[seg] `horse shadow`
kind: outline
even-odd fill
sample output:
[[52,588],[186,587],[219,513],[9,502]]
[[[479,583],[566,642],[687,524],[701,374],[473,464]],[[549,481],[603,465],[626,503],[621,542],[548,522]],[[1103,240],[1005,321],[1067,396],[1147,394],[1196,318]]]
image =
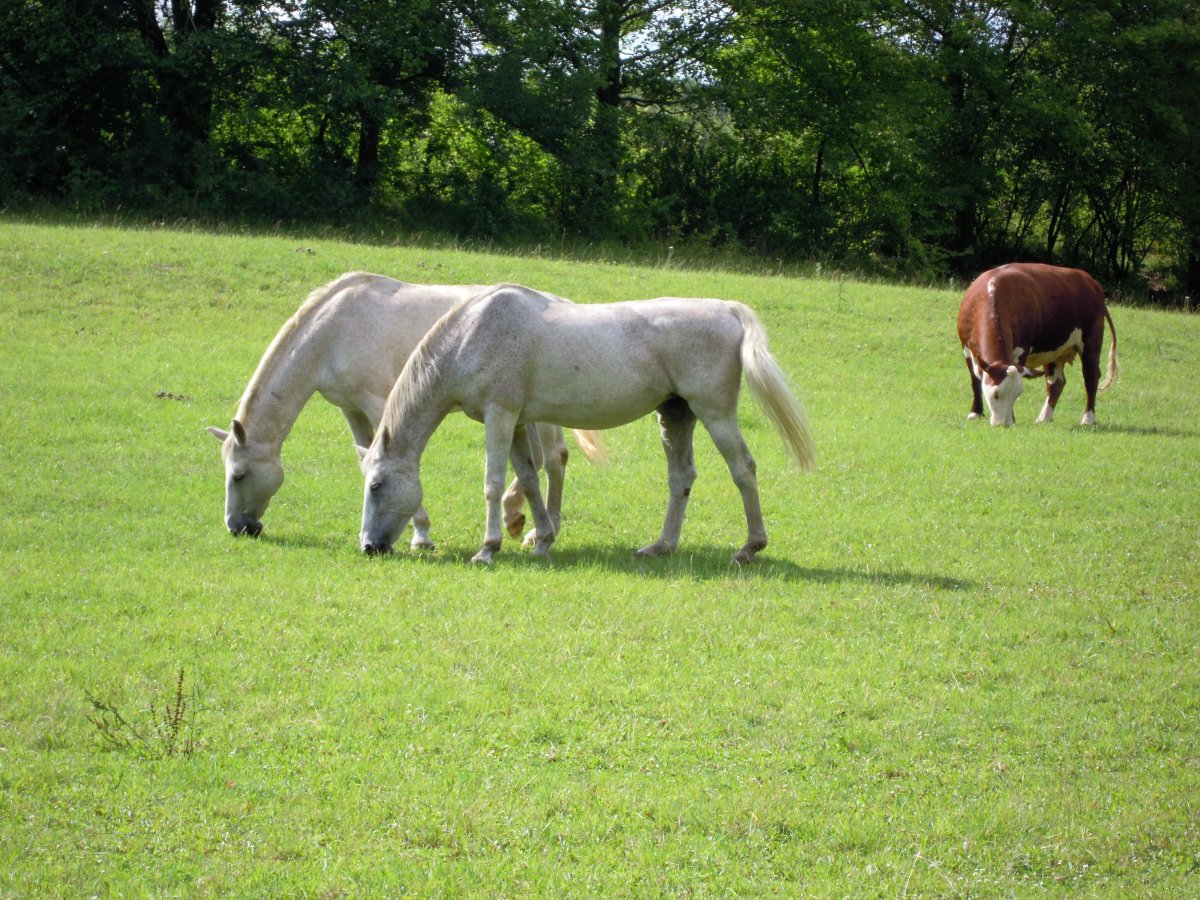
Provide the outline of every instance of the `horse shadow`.
[[[628,574],[635,577],[676,580],[683,578],[710,581],[738,578],[757,578],[799,584],[826,584],[859,583],[889,587],[912,586],[943,591],[970,591],[974,586],[970,579],[891,568],[869,569],[846,567],[806,566],[764,551],[751,565],[743,566],[733,562],[730,548],[713,545],[691,545],[668,557],[638,557],[630,548],[608,546],[557,546],[548,558],[536,557],[515,542],[507,542],[490,567],[502,570],[521,569],[546,569],[592,573],[598,570]],[[435,551],[415,551],[402,546],[389,556],[367,559],[353,541],[339,537],[320,537],[302,534],[264,532],[257,540],[263,543],[282,547],[323,551],[364,564],[421,564],[433,567],[474,568],[471,558],[477,547],[444,543]]]
[[[533,557],[527,550],[507,546],[496,556],[492,566],[506,569],[521,568],[544,568],[560,571],[594,572],[599,569],[638,577],[677,580],[681,578],[716,581],[731,578],[756,578],[793,583],[826,584],[857,582],[889,587],[914,586],[945,591],[970,591],[975,585],[968,579],[894,569],[865,570],[846,567],[808,567],[764,551],[751,565],[743,566],[733,562],[730,548],[694,544],[668,557],[639,557],[630,549],[611,547],[556,547],[548,558]],[[405,552],[411,559],[423,559],[433,566],[470,566],[474,550],[452,547],[426,554]]]

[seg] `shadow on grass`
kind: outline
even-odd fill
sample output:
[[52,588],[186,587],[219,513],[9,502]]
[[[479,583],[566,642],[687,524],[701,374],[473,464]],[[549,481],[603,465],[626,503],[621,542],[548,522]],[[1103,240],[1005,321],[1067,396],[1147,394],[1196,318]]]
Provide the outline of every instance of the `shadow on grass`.
[[1103,433],[1110,433],[1149,437],[1193,438],[1200,437],[1200,432],[1193,430],[1189,430],[1171,427],[1155,426],[1150,427],[1133,425],[1107,424],[1102,422],[1096,426],[1097,430]]
[[[712,546],[691,546],[670,557],[648,558],[636,557],[632,550],[612,547],[560,547],[553,550],[548,560],[533,557],[528,550],[507,542],[491,566],[499,570],[542,568],[557,571],[577,571],[584,576],[599,569],[644,578],[717,580],[731,578],[758,578],[798,583],[823,584],[857,582],[887,586],[914,586],[951,591],[970,591],[974,585],[967,579],[898,570],[867,570],[844,567],[811,567],[773,556],[767,550],[748,566],[740,566],[732,562],[731,549]],[[456,547],[445,547],[429,554],[399,549],[392,559],[443,567],[473,567],[471,560],[474,551]]]
[[[968,591],[975,587],[969,579],[886,568],[873,569],[807,566],[773,555],[768,548],[750,566],[740,566],[732,562],[732,548],[712,545],[691,545],[670,557],[644,558],[636,556],[632,548],[556,546],[548,560],[532,557],[531,551],[507,539],[491,567],[501,570],[544,568],[560,571],[577,571],[585,575],[598,569],[641,577],[670,579],[687,578],[711,580],[733,577],[760,578],[796,583],[827,584],[855,582],[888,586],[914,586],[947,591]],[[363,564],[422,564],[439,567],[476,568],[471,559],[477,548],[442,542],[436,551],[414,551],[401,544],[390,557],[367,558],[360,553],[352,538],[320,537],[295,533],[275,534],[265,531],[257,541],[278,547],[325,551],[333,555],[361,560]]]

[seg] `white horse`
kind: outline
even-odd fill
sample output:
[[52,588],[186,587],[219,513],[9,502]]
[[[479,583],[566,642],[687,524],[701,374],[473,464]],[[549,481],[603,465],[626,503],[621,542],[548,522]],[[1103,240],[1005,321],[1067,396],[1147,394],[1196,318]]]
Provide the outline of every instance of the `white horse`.
[[[342,409],[357,446],[371,443],[389,392],[410,354],[437,320],[456,305],[487,288],[483,286],[447,286],[410,284],[370,273],[351,272],[313,291],[271,342],[242,397],[229,432],[212,426],[206,429],[221,442],[225,473],[225,523],[230,533],[257,536],[262,530],[261,517],[284,479],[280,448],[308,400],[315,392]],[[559,426],[539,426],[538,465],[544,448],[551,516],[557,529],[567,451]],[[519,536],[524,524],[522,492],[516,482],[505,498],[505,522],[511,534]],[[433,547],[428,534],[430,523],[424,509],[414,511],[412,547]],[[604,454],[595,435],[576,432],[576,438],[587,456],[597,459]]]
[[448,412],[457,408],[485,425],[487,522],[484,543],[473,560],[489,563],[501,544],[500,511],[507,457],[511,459],[534,516],[537,555],[546,555],[556,535],[538,491],[527,424],[548,421],[573,428],[600,429],[623,425],[656,409],[668,465],[669,503],[661,536],[637,553],[652,557],[676,551],[694,477],[693,432],[697,418],[704,424],[724,458],[741,493],[749,534],[734,560],[746,564],[768,543],[757,491],[756,468],[737,424],[737,403],[742,374],[802,468],[812,468],[813,449],[804,414],[768,347],[764,328],[749,307],[732,301],[671,298],[597,305],[565,304],[523,287],[502,285],[465,302],[438,322],[409,359],[389,397],[381,424],[369,449],[359,446],[365,481],[361,549],[368,554],[389,551],[408,519],[421,507],[420,458],[429,439]]

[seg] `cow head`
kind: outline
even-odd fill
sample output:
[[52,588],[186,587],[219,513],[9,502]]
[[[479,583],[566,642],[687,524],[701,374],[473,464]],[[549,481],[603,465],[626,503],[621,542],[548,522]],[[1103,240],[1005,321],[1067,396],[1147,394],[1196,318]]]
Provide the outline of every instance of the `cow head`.
[[1015,401],[1024,390],[1022,371],[1017,366],[989,365],[981,367],[980,378],[982,393],[990,412],[990,423],[994,425],[1010,426],[1015,423],[1014,410]]

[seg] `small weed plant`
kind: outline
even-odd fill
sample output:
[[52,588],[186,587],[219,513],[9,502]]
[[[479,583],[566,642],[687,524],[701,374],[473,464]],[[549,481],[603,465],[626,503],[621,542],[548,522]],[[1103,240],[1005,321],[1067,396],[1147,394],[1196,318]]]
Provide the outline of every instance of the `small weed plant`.
[[120,751],[131,751],[144,758],[151,759],[170,758],[179,755],[190,756],[198,747],[195,713],[195,691],[193,687],[191,700],[185,695],[185,670],[181,667],[176,678],[174,691],[161,709],[151,700],[148,712],[148,723],[140,726],[130,721],[115,701],[94,695],[89,691],[84,694],[91,708],[87,716],[102,738],[106,746]]

